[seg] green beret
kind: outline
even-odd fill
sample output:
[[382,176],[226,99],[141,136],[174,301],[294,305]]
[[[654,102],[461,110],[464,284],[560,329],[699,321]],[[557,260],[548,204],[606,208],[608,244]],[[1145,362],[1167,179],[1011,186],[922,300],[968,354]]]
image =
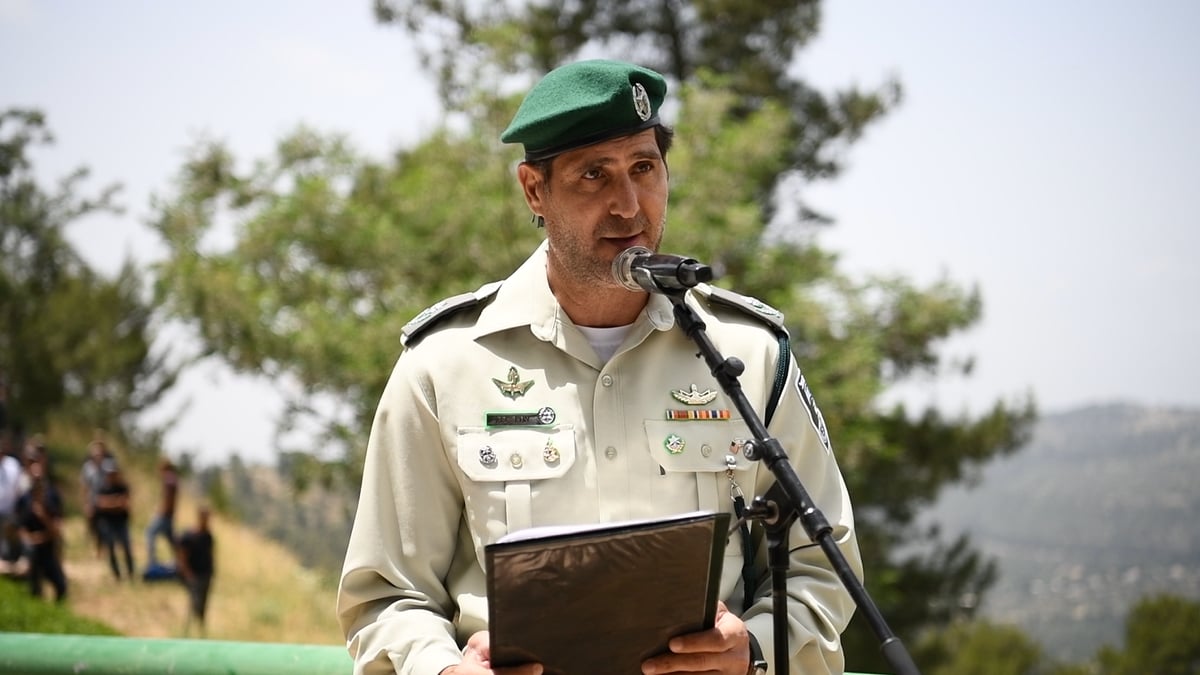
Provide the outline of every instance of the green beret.
[[528,93],[509,126],[500,137],[503,142],[524,144],[527,162],[542,160],[572,149],[631,134],[660,124],[658,111],[664,100],[667,87],[664,78],[654,71],[628,63],[608,60],[587,60],[566,65],[551,71]]

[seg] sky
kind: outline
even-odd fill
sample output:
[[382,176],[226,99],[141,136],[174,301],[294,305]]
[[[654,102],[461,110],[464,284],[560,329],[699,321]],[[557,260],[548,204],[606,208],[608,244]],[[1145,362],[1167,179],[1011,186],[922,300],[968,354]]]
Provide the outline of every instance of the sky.
[[[1200,2],[1156,0],[1143,3],[1021,0],[985,3],[956,0],[826,1],[821,34],[801,55],[797,72],[824,91],[853,84],[872,89],[893,77],[903,85],[904,101],[845,152],[846,170],[835,181],[806,186],[805,199],[837,221],[818,237],[852,275],[901,275],[926,285],[943,278],[980,289],[985,307],[981,323],[945,344],[946,356],[973,356],[977,366],[969,379],[913,381],[888,395],[916,404],[935,404],[950,414],[979,412],[997,400],[1018,401],[1031,394],[1044,413],[1117,400],[1147,405],[1200,406],[1199,306],[1200,230],[1195,186],[1200,183],[1200,43],[1192,35],[1200,20]],[[68,237],[98,270],[114,273],[127,257],[147,265],[163,252],[146,223],[154,196],[167,197],[187,147],[202,139],[224,140],[243,161],[267,155],[278,139],[301,124],[346,135],[359,150],[379,158],[422,137],[441,122],[432,83],[420,70],[402,31],[374,24],[368,0],[181,0],[167,3],[0,0],[0,109],[34,106],[46,112],[57,143],[33,156],[46,185],[81,165],[92,169],[91,189],[119,181],[125,214],[85,218],[69,228]],[[271,438],[283,384],[235,375],[211,360],[192,369],[149,418],[176,421],[164,451],[192,453],[200,462],[223,462],[232,451],[249,460],[272,461]],[[179,331],[167,329],[163,340],[187,341]]]

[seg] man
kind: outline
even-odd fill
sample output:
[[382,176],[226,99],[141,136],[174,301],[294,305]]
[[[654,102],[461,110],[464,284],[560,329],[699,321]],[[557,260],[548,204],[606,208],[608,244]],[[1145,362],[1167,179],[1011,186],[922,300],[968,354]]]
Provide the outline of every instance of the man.
[[18,535],[16,505],[22,493],[22,477],[24,469],[20,460],[6,452],[0,452],[0,572],[7,574],[12,572],[23,550]]
[[[509,532],[532,526],[603,522],[663,516],[696,510],[731,511],[731,489],[760,495],[774,482],[768,470],[736,452],[750,433],[674,320],[668,298],[624,289],[610,271],[615,256],[634,245],[657,250],[664,230],[668,193],[667,151],[673,134],[657,118],[667,87],[661,75],[627,63],[589,60],[555,69],[530,91],[501,140],[523,144],[526,154],[516,173],[527,204],[546,231],[546,242],[506,281],[439,303],[405,327],[405,348],[382,396],[369,440],[358,509],[339,586],[338,613],[357,672],[490,674],[483,547]],[[809,492],[835,528],[838,541],[856,570],[860,567],[848,495],[796,363],[779,347],[780,316],[760,303],[706,286],[689,293],[688,303],[701,315],[717,348],[747,364],[741,386],[758,411],[768,407],[781,362],[787,377],[769,429],[783,444]],[[753,602],[744,612],[741,543],[735,535],[727,547],[715,628],[675,639],[669,653],[642,663],[645,673],[716,672],[737,675],[755,671],[755,643],[768,658],[773,653],[770,589],[763,538],[755,537]],[[827,561],[797,525],[791,534],[789,622],[792,672],[812,675],[843,671],[839,637],[854,608]],[[540,674],[539,663],[501,672]]]
[[175,549],[175,540],[173,522],[178,490],[178,474],[174,465],[168,458],[162,457],[159,461],[158,468],[160,480],[160,499],[158,507],[145,533],[147,552],[147,570],[156,569],[158,565],[156,546],[156,541],[159,536],[165,537],[171,551]]
[[42,594],[43,580],[49,581],[54,589],[56,601],[61,603],[65,600],[67,592],[67,581],[61,561],[61,545],[63,508],[61,498],[49,474],[45,458],[33,456],[26,467],[30,482],[29,490],[19,498],[16,509],[20,535],[29,556],[28,580],[31,594],[39,598]]
[[187,588],[189,596],[189,611],[184,634],[189,632],[193,619],[197,622],[201,636],[206,633],[205,619],[208,596],[215,571],[214,556],[214,539],[209,527],[210,511],[207,506],[200,506],[197,511],[197,521],[195,527],[184,532],[179,538],[176,548],[176,565],[181,579]]
[[80,485],[81,495],[80,500],[82,504],[89,535],[92,540],[96,558],[100,557],[103,543],[97,520],[96,499],[99,491],[105,484],[105,474],[102,468],[103,464],[106,460],[116,461],[114,456],[102,439],[96,437],[88,446],[87,455],[80,469]]
[[127,579],[132,582],[136,580],[134,573],[134,564],[129,529],[131,502],[131,489],[114,457],[102,460],[101,472],[105,480],[95,494],[95,513],[96,525],[104,548],[107,552],[111,571],[116,581],[122,579],[117,551],[120,546],[125,567]]

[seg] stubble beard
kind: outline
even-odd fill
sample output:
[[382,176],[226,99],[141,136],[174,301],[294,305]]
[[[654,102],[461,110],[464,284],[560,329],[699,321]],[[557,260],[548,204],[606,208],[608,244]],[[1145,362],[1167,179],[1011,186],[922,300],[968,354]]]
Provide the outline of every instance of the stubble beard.
[[[591,247],[593,243],[568,235],[556,236],[552,234],[560,229],[565,232],[572,227],[570,223],[559,225],[547,218],[546,227],[550,254],[561,274],[573,284],[583,287],[593,287],[599,290],[627,289],[617,282],[612,272],[612,260],[598,260]],[[607,220],[600,227],[601,236],[612,234],[618,236],[633,230],[645,233],[649,231],[649,222],[644,214],[639,213],[634,219],[634,226],[630,227],[625,221],[616,219]],[[657,252],[665,229],[666,215],[664,211],[656,239],[649,243],[652,250]]]

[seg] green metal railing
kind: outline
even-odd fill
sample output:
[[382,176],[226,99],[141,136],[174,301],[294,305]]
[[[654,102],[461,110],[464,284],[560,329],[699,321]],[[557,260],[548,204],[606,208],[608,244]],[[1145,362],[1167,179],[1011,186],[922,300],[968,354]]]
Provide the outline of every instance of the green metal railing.
[[74,673],[90,675],[142,674],[205,675],[219,674],[236,675],[324,675],[350,673],[352,664],[345,647],[290,644],[178,639],[153,639],[20,633],[0,633],[0,673],[31,675]]
[[181,639],[156,639],[22,633],[0,633],[0,674],[53,675],[72,673],[91,675],[214,675],[334,675],[352,672],[351,661],[344,647],[291,644]]

